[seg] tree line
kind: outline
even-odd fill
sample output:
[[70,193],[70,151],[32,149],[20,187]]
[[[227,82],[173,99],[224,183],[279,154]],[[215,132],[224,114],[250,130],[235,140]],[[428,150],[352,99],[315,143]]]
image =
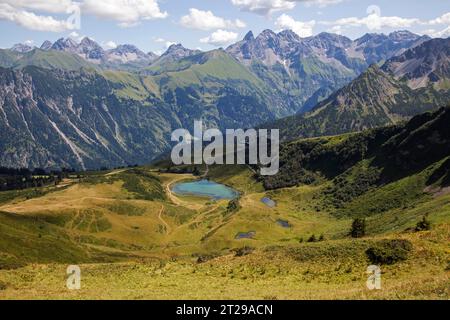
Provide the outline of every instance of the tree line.
[[19,190],[31,188],[35,188],[53,185],[58,185],[62,180],[75,172],[75,169],[68,169],[64,168],[60,170],[54,170],[48,171],[41,168],[36,168],[32,170],[25,168],[14,168],[0,167],[0,191]]

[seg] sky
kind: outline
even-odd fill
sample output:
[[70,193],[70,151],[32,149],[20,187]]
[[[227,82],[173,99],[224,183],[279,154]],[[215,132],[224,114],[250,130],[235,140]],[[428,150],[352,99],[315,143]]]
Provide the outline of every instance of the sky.
[[415,33],[445,38],[450,36],[450,1],[446,0],[276,0],[26,0],[0,0],[0,48],[8,48],[19,42],[39,46],[46,40],[55,41],[62,37],[71,37],[77,41],[86,36],[96,41],[105,48],[112,48],[120,44],[133,44],[145,52],[152,51],[159,54],[163,53],[171,44],[180,43],[189,48],[207,50],[226,46],[243,38],[248,31],[252,30],[255,36],[265,29],[271,29],[275,31],[290,29],[303,38],[326,31],[341,34],[355,39],[367,33],[388,33],[398,30],[409,30]]

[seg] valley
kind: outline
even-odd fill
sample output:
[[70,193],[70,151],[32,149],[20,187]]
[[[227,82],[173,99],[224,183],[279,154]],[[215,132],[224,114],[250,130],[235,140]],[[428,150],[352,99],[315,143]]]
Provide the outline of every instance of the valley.
[[[204,299],[255,300],[338,299],[449,300],[450,288],[450,40],[400,30],[386,34],[368,33],[355,39],[327,32],[301,37],[292,30],[275,31],[266,28],[256,36],[250,30],[243,39],[220,48],[204,51],[168,41],[164,52],[145,52],[130,44],[107,46],[87,37],[70,37],[42,43],[38,48],[29,42],[0,50],[0,299]],[[176,165],[169,158],[172,131],[182,128],[192,133],[195,121],[202,121],[205,129],[280,129],[279,173],[270,177],[255,165]],[[69,290],[66,285],[68,265],[81,267],[81,290]],[[381,288],[373,291],[366,285],[374,265],[380,268]],[[218,19],[229,26],[243,23]],[[192,142],[191,134],[179,136]]]
[[276,33],[270,30],[265,30],[255,37],[251,31],[240,41],[225,48],[203,51],[189,49],[175,43],[159,56],[143,52],[132,45],[120,45],[115,49],[105,50],[89,37],[77,42],[70,38],[45,43],[39,48],[22,45],[0,50],[0,166],[11,167],[88,170],[150,163],[170,149],[170,133],[178,128],[192,129],[195,120],[203,120],[206,128],[233,129],[268,125],[280,129],[284,140],[348,133],[405,121],[416,115],[445,105],[449,102],[448,73],[449,39],[432,39],[405,31],[397,31],[388,35],[370,34],[355,40],[331,33],[321,33],[313,37],[301,38],[289,30]]
[[[450,194],[448,190],[448,150],[414,160],[415,166],[383,180],[368,179],[371,166],[388,173],[388,167],[373,160],[372,164],[339,150],[350,150],[352,136],[321,138],[340,156],[335,160],[345,166],[334,170],[334,163],[323,164],[308,156],[304,168],[309,169],[315,163],[315,180],[268,188],[270,180],[264,181],[246,166],[210,166],[206,176],[211,180],[228,186],[242,193],[237,202],[176,194],[170,190],[176,183],[198,179],[190,174],[167,173],[167,163],[159,162],[152,166],[80,173],[78,178],[70,178],[63,188],[54,188],[39,196],[27,199],[27,189],[17,193],[13,198],[3,197],[0,204],[0,297],[34,299],[369,299],[449,299],[450,227]],[[377,135],[386,139],[380,152],[401,137],[403,148],[415,147],[404,144],[410,134],[427,137],[423,130],[434,130],[440,137],[435,143],[449,138],[446,123],[449,108],[415,118],[407,125],[386,129]],[[70,292],[65,286],[65,268],[70,264],[79,264],[82,271],[82,290]],[[383,289],[371,291],[366,288],[366,268],[373,263],[381,264]],[[365,219],[364,237],[352,238],[349,233],[357,217]],[[261,201],[265,196],[277,204],[272,208]],[[368,132],[354,135],[353,140],[357,137],[375,137]],[[430,227],[419,229],[420,221],[427,221]],[[366,156],[373,159],[371,141]],[[282,151],[280,162],[289,167],[284,155]],[[300,140],[300,146],[314,141]],[[339,185],[341,189],[334,191],[333,185]],[[285,176],[281,174],[278,178],[282,182]]]

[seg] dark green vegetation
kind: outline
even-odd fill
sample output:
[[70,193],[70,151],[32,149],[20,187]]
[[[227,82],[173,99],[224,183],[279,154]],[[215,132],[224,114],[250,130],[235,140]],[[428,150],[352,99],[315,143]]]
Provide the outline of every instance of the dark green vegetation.
[[[70,174],[58,185],[34,185],[27,189],[0,192],[0,298],[19,298],[246,299],[353,299],[449,299],[448,283],[450,204],[450,108],[444,108],[403,121],[422,111],[448,104],[448,41],[424,39],[404,32],[383,36],[371,35],[354,41],[328,33],[302,40],[291,32],[264,32],[256,39],[249,33],[243,41],[227,49],[203,53],[174,46],[148,66],[150,55],[139,53],[142,59],[111,67],[107,54],[123,57],[136,48],[122,47],[116,53],[102,51],[91,40],[84,40],[81,47],[63,39],[52,45],[53,49],[19,54],[27,66],[21,65],[10,51],[0,53],[0,62],[9,68],[0,69],[0,133],[1,163],[8,166],[97,168],[116,166],[120,169]],[[248,166],[173,166],[162,160],[147,168],[133,164],[147,162],[168,149],[169,134],[173,128],[192,127],[192,120],[202,118],[209,127],[246,127],[298,111],[305,111],[323,100],[310,114],[280,122],[293,135],[281,146],[280,174],[264,178]],[[173,194],[172,187],[178,182],[197,179],[200,175],[238,190],[241,198],[231,201]],[[82,290],[74,292],[65,289],[66,266],[70,264],[82,265]],[[368,291],[366,270],[369,264],[382,265],[383,290]],[[20,184],[21,170],[6,172],[14,188],[30,187],[32,177]],[[347,86],[327,99],[330,93],[379,60],[389,60],[383,67],[373,66]],[[83,62],[101,60],[95,67],[76,65],[82,48],[92,48],[92,52],[83,52]],[[340,133],[347,134],[298,140],[304,136]],[[276,207],[261,202],[269,198]],[[63,58],[75,54],[74,61]],[[418,59],[424,63],[409,63]]]
[[57,171],[47,172],[46,170],[40,169],[29,170],[24,168],[20,169],[16,169],[6,168],[0,167],[0,191],[13,190],[20,190],[32,188],[37,188],[45,186],[54,185],[58,185],[62,179],[67,178],[72,172],[70,170],[64,169],[61,171]]
[[[171,46],[161,57],[143,53],[133,46],[126,45],[107,51],[87,37],[79,44],[70,39],[61,39],[53,44],[48,43],[40,49],[14,50],[0,50],[0,86],[1,107],[0,126],[0,165],[11,167],[28,167],[94,169],[148,163],[170,149],[170,134],[174,129],[183,128],[191,129],[194,119],[203,119],[206,126],[223,128],[248,128],[299,112],[307,111],[355,78],[373,63],[390,58],[429,39],[405,32],[399,32],[384,36],[369,35],[364,39],[353,41],[344,37],[325,33],[311,38],[301,39],[290,31],[275,33],[267,29],[255,38],[250,33],[245,39],[226,49],[207,52],[186,49],[180,45]],[[412,70],[400,80],[403,60],[392,60],[383,72],[374,66],[351,85],[352,96],[345,103],[349,112],[341,112],[341,107],[327,99],[314,110],[326,110],[317,117],[308,114],[305,124],[291,124],[292,118],[282,124],[289,132],[289,137],[299,137],[343,133],[386,124],[408,117],[448,101],[446,55],[433,55],[434,60],[429,58],[436,48],[444,52],[449,45],[443,39],[424,42],[432,49],[412,51],[399,56],[407,60],[419,56],[425,60],[422,73]],[[379,117],[380,110],[386,110],[385,93],[397,95],[393,104],[397,107],[399,100],[406,106]],[[381,106],[360,105],[360,101],[380,100]],[[394,74],[395,79],[377,77],[384,73]],[[367,96],[370,87],[374,88],[372,96]],[[423,88],[417,83],[431,83]]]
[[[132,167],[109,171],[83,172],[76,178],[70,178],[66,188],[36,188],[40,193],[30,197],[27,190],[0,192],[0,281],[2,298],[160,298],[180,299],[255,298],[274,299],[310,298],[333,299],[355,298],[366,299],[448,299],[448,247],[450,208],[448,153],[448,127],[450,109],[442,109],[437,112],[415,117],[407,124],[350,135],[296,141],[284,145],[282,159],[282,174],[288,165],[298,161],[310,175],[311,182],[283,186],[285,174],[280,175],[276,189],[268,191],[262,187],[270,180],[261,180],[247,166],[223,166],[197,167],[199,173],[241,191],[239,201],[215,201],[203,198],[177,196],[169,191],[176,182],[197,178],[191,174],[166,173],[168,164],[162,160],[152,167]],[[83,290],[75,292],[65,290],[65,268],[70,264],[81,264]],[[367,267],[372,264],[382,265],[383,289],[372,292],[366,289]],[[413,153],[413,149],[427,142],[427,156]],[[269,207],[260,200],[266,196],[276,202],[276,207]],[[396,157],[407,156],[408,151],[411,161],[395,161]],[[408,145],[410,137],[419,144]],[[290,168],[291,177],[300,172]],[[184,167],[182,171],[193,172],[193,168]],[[286,149],[294,153],[286,157]]]
[[406,240],[382,240],[377,242],[371,247],[366,251],[367,256],[371,263],[379,265],[388,264],[393,264],[400,261],[407,259],[409,254],[413,247],[412,243]]
[[[17,166],[57,168],[62,166],[79,169],[122,166],[147,163],[169,148],[171,131],[180,128],[192,128],[194,119],[206,119],[209,124],[220,128],[245,127],[276,118],[277,111],[272,107],[277,104],[266,94],[265,85],[242,66],[222,52],[216,52],[185,70],[153,76],[148,76],[112,71],[99,72],[92,69],[83,69],[77,72],[45,69],[29,66],[20,70],[0,69],[0,90],[4,97],[1,113],[5,115],[0,122],[1,136],[0,147],[2,151],[0,163],[11,168]],[[242,117],[242,112],[253,116]],[[27,95],[32,90],[33,96]]]
[[[450,100],[450,92],[448,86],[448,80],[450,73],[450,39],[433,39],[389,60],[381,67],[374,65],[364,72],[349,84],[340,89],[321,102],[309,113],[286,118],[266,126],[272,128],[280,128],[282,140],[287,141],[295,139],[339,134],[358,131],[393,124],[424,112],[434,110],[436,106],[446,106]],[[418,65],[411,62],[419,60],[424,62]]]
[[361,238],[365,236],[366,232],[366,220],[364,219],[357,218],[353,220],[351,229],[350,234],[353,238]]
[[[268,189],[272,189],[295,186],[302,184],[318,184],[324,181],[330,181],[329,185],[322,191],[323,205],[333,207],[336,215],[356,217],[375,215],[397,208],[405,208],[413,206],[427,198],[426,189],[436,192],[449,186],[450,128],[450,107],[417,116],[405,124],[372,130],[344,136],[310,139],[288,143],[282,146],[280,159],[281,167],[278,175],[263,178],[264,186]],[[361,232],[355,231],[356,237]]]

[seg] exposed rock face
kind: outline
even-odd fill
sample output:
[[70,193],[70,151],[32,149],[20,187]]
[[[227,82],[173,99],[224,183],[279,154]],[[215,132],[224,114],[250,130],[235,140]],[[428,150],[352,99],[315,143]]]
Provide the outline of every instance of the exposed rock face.
[[161,139],[176,122],[175,118],[167,108],[149,108],[135,101],[127,100],[121,101],[114,95],[110,82],[94,73],[85,73],[50,71],[33,67],[28,67],[22,70],[14,71],[7,69],[0,69],[0,129],[1,133],[0,146],[2,153],[0,160],[1,165],[13,167],[70,167],[82,169],[147,162],[167,146],[167,139]]
[[[131,45],[121,45],[114,49],[105,50],[92,39],[86,38],[79,43],[69,39],[60,39],[53,44],[46,42],[38,49],[25,52],[0,49],[0,65],[11,69],[0,69],[0,166],[97,168],[101,166],[111,167],[137,163],[147,163],[169,148],[170,132],[177,127],[191,128],[194,119],[203,119],[207,127],[232,128],[248,128],[296,113],[313,112],[277,121],[284,134],[292,138],[350,132],[392,123],[449,102],[449,61],[448,40],[439,39],[423,42],[424,38],[405,32],[399,32],[388,35],[368,35],[354,41],[342,36],[326,33],[303,39],[291,31],[274,32],[266,30],[256,37],[250,32],[239,42],[224,50],[201,51],[187,49],[180,45],[173,45],[160,57],[145,53]],[[401,52],[398,56],[388,59],[383,67],[369,66],[369,61],[390,57],[395,52]]]
[[40,48],[40,49],[45,50],[50,50],[53,44],[49,41],[47,40],[43,42]]
[[180,44],[173,44],[152,64],[161,65],[169,63],[170,63],[192,56],[201,52],[200,50],[194,50],[188,49],[184,47]]
[[383,69],[388,72],[394,74],[397,79],[406,79],[409,85],[412,89],[416,89],[426,87],[431,83],[438,87],[447,85],[448,77],[450,73],[450,39],[433,39],[402,54],[389,60],[384,66]]
[[435,109],[450,104],[450,89],[448,85],[450,78],[449,57],[450,39],[432,39],[389,60],[381,67],[374,65],[349,84],[345,86],[320,103],[309,114],[290,117],[277,122],[273,125],[282,129],[283,135],[286,140],[302,137],[308,137],[324,135],[331,135],[362,130],[396,123],[401,120],[405,120],[417,114]]
[[[205,73],[202,80],[209,90],[194,85],[184,86],[175,85],[178,79],[165,78],[159,86],[150,78],[127,74],[122,78],[123,73],[111,73],[111,79],[92,69],[74,71],[50,70],[32,66],[17,70],[0,68],[0,166],[15,167],[41,167],[48,168],[67,167],[79,169],[87,169],[149,163],[156,157],[169,149],[171,131],[175,129],[193,127],[193,119],[203,119],[207,126],[222,128],[243,128],[276,118],[271,96],[266,96],[258,86],[241,76],[251,77],[250,73],[244,74],[246,68],[231,73],[227,79],[215,79],[213,74]],[[223,61],[224,57],[211,57],[212,61],[203,61],[213,66]],[[235,66],[231,65],[231,69],[239,68],[239,64],[234,60]]]
[[20,44],[15,44],[11,49],[11,51],[19,53],[26,53],[32,51],[34,48],[26,44],[24,44],[18,43]]
[[79,44],[71,38],[66,39],[62,38],[58,40],[52,45],[48,40],[44,42],[41,47],[42,50],[55,50],[75,54],[90,62],[106,68],[121,69],[132,69],[132,70],[145,67],[152,63],[158,57],[153,53],[151,52],[147,54],[140,50],[136,47],[128,44],[120,45],[113,49],[105,50],[97,43],[93,40],[87,37],[84,37]]

